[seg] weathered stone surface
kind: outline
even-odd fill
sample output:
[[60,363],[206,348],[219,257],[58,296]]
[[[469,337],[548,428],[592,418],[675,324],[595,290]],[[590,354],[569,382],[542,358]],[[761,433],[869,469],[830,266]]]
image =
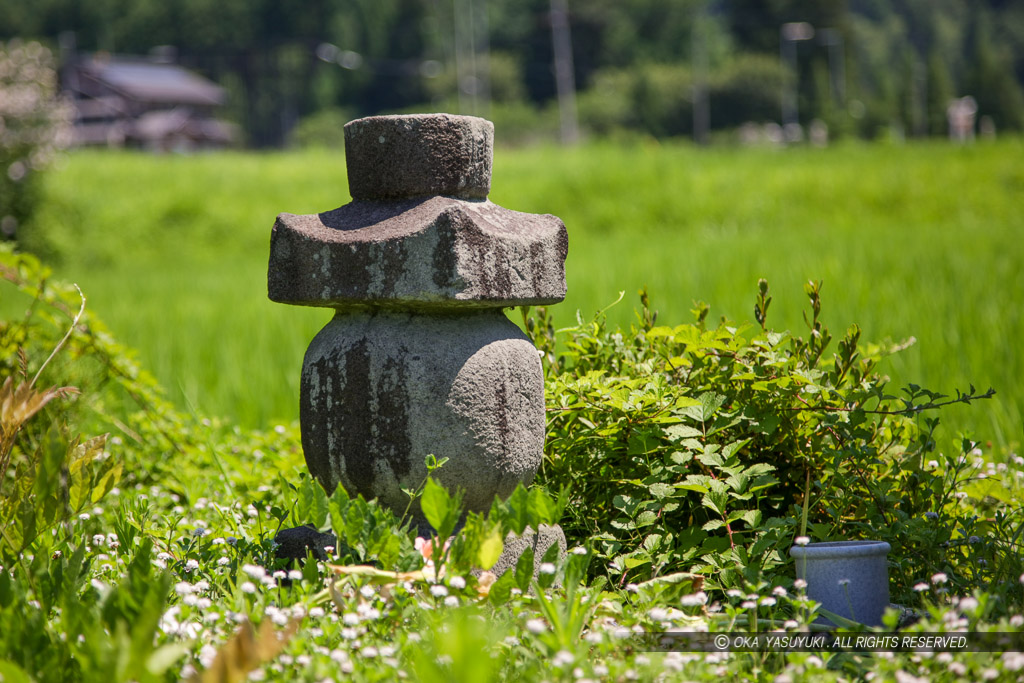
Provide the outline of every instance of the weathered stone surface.
[[508,496],[519,482],[530,482],[542,458],[545,424],[542,371],[537,351],[523,333],[498,310],[472,311],[457,315],[432,315],[380,310],[339,314],[315,338],[306,353],[302,375],[300,409],[303,448],[308,467],[329,492],[340,482],[351,495],[360,494],[401,512],[409,501],[402,488],[417,488],[427,475],[424,460],[429,454],[450,459],[434,476],[448,489],[464,488],[467,510],[488,511],[495,495]]
[[493,150],[493,124],[481,118],[443,114],[421,114],[400,116],[376,116],[351,121],[345,127],[346,162],[351,196],[356,200],[389,199],[440,195],[476,199],[485,198],[489,193]]
[[310,525],[283,529],[276,534],[273,540],[276,545],[275,554],[278,558],[304,561],[309,553],[317,560],[323,561],[328,560],[327,547],[337,548],[337,537],[333,534],[320,532],[314,527]]
[[534,555],[534,578],[538,578],[541,564],[545,554],[552,545],[559,545],[559,561],[564,560],[567,552],[567,545],[563,530],[557,525],[551,526],[541,525],[537,531],[527,527],[522,535],[509,534],[505,540],[503,552],[496,563],[489,571],[499,576],[510,569],[514,569],[520,557],[527,548],[532,548]]
[[335,210],[313,215],[280,214],[272,231],[268,286],[270,299],[283,303],[340,308],[366,306],[424,309],[542,305],[560,302],[566,295],[564,264],[568,247],[564,223],[554,216],[528,214],[505,209],[488,201],[467,201],[441,196],[392,202],[356,201]]

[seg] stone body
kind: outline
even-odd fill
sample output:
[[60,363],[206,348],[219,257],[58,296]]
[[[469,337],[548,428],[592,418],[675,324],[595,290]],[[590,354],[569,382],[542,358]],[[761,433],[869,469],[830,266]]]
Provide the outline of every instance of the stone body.
[[[281,213],[272,231],[268,286],[270,299],[283,303],[334,308],[337,314],[312,341],[304,359],[300,404],[303,449],[310,472],[331,492],[337,484],[403,513],[409,501],[404,489],[418,488],[426,476],[424,461],[429,454],[449,460],[434,476],[448,488],[463,488],[467,510],[487,511],[496,495],[507,496],[519,482],[529,483],[542,459],[545,423],[542,369],[537,350],[501,310],[508,306],[553,304],[565,298],[566,229],[558,217],[514,212],[489,202],[493,125],[482,119],[437,114],[360,119],[346,125],[346,158],[352,202],[332,211],[302,216]],[[421,528],[426,524],[414,507],[413,516]]]
[[428,475],[423,461],[429,454],[450,459],[434,476],[449,489],[464,488],[467,510],[488,510],[495,495],[508,496],[519,481],[530,482],[541,461],[545,431],[542,370],[535,346],[498,309],[436,316],[403,311],[379,310],[339,313],[312,341],[306,354],[302,374],[300,412],[305,457],[312,474],[330,491],[339,483],[351,494],[372,498],[401,513],[409,501],[402,489],[416,489]]

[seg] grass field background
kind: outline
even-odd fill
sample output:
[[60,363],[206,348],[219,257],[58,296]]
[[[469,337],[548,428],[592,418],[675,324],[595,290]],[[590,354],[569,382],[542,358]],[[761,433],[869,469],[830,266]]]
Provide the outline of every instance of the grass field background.
[[[710,303],[712,317],[751,322],[757,280],[768,278],[774,299],[769,314],[769,327],[802,331],[806,280],[823,280],[824,319],[838,338],[851,322],[861,324],[865,341],[917,339],[916,345],[889,359],[883,368],[898,383],[914,382],[947,393],[970,384],[999,392],[994,400],[947,411],[942,423],[1003,445],[1021,442],[1024,411],[1021,303],[1024,287],[1024,141],[1013,139],[964,147],[935,143],[900,146],[854,145],[820,149],[699,149],[680,144],[591,144],[569,150],[553,147],[496,150],[491,199],[510,209],[559,215],[569,228],[568,300],[552,309],[559,324],[573,324],[577,310],[587,319],[626,291],[625,300],[607,312],[613,325],[631,324],[639,287],[647,286],[662,324],[689,322],[695,299]],[[329,152],[245,153],[155,157],[138,153],[74,152],[47,180],[45,201],[28,241],[47,240],[57,277],[80,283],[92,308],[165,385],[171,398],[202,413],[228,417],[255,428],[296,418],[299,370],[307,342],[330,317],[330,311],[282,306],[266,300],[266,274],[270,229],[277,212],[312,213],[349,202],[343,155]]]

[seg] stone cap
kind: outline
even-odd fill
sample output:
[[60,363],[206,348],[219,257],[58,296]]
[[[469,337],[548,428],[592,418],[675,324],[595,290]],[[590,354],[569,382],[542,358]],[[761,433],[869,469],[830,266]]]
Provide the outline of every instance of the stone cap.
[[380,200],[442,195],[468,199],[485,199],[489,191],[493,151],[493,124],[482,118],[444,114],[419,114],[413,115],[367,117],[349,122],[344,128],[347,172],[350,194],[354,200]]
[[563,300],[566,293],[564,263],[568,248],[567,229],[558,217],[515,212],[486,201],[469,201],[442,196],[396,201],[354,201],[335,210],[313,215],[279,214],[272,232],[268,278],[269,299],[282,303],[343,309],[369,306],[414,309],[459,309],[553,304]]

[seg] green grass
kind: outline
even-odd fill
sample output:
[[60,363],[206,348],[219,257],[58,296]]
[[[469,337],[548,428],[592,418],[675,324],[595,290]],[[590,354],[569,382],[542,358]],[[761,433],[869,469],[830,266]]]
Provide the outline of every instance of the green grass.
[[[712,316],[750,322],[757,280],[766,276],[774,294],[768,325],[777,329],[798,329],[806,306],[801,286],[809,279],[824,280],[824,319],[837,337],[856,321],[868,340],[917,338],[917,344],[891,359],[884,369],[899,383],[913,382],[948,393],[971,384],[999,392],[993,401],[946,412],[944,423],[1002,445],[1021,441],[1024,416],[1021,297],[1024,292],[1024,246],[1020,240],[1024,202],[1024,141],[1012,139],[964,148],[935,143],[900,146],[841,146],[828,149],[698,149],[685,145],[589,145],[571,150],[549,147],[497,150],[491,200],[511,209],[559,215],[569,228],[568,299],[553,310],[559,324],[571,324],[578,309],[587,318],[625,291],[626,299],[607,313],[614,324],[630,324],[638,288],[647,285],[661,323],[687,322],[695,299],[711,303]],[[266,299],[266,269],[270,228],[277,212],[307,213],[332,208],[348,201],[343,156],[324,153],[228,154],[188,157],[157,157],[127,153],[76,152],[48,179],[46,204],[37,221],[62,259],[56,275],[80,283],[93,309],[162,381],[175,401],[255,427],[297,416],[298,375],[305,346],[331,312],[281,306]]]

